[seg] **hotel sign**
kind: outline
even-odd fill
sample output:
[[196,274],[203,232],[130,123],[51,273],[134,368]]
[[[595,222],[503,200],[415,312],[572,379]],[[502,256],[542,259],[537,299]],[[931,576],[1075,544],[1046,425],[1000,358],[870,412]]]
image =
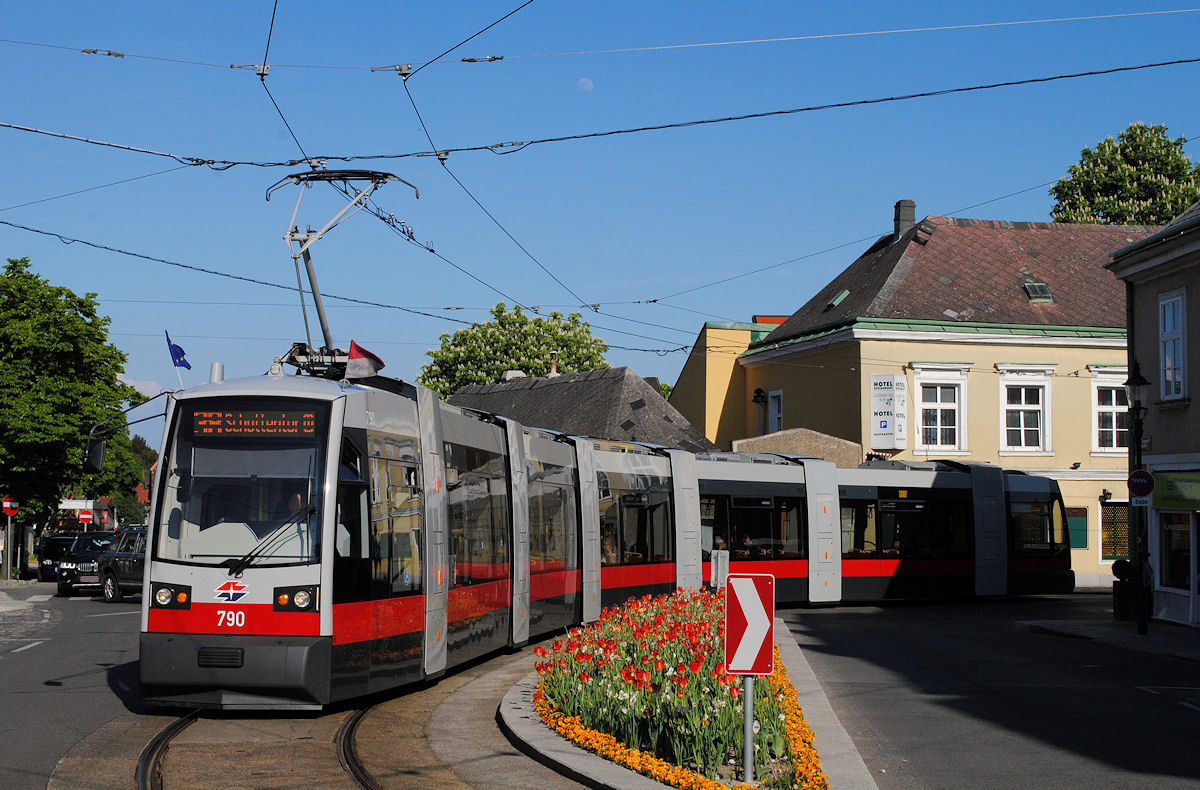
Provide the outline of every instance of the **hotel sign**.
[[870,409],[871,429],[871,450],[889,449],[907,449],[907,378],[902,375],[872,376],[871,385]]

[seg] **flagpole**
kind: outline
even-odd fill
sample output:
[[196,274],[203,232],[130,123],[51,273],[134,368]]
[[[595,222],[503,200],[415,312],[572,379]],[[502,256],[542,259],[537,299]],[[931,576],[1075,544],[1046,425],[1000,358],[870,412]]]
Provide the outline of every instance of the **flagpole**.
[[184,389],[184,386],[182,380],[181,374],[178,365],[175,368],[177,374],[178,380],[179,378],[180,389]]

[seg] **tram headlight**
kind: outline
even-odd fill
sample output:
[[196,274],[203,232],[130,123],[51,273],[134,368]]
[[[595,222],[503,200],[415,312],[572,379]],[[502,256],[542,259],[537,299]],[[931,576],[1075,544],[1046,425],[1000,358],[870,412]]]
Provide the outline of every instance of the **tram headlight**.
[[155,608],[180,609],[190,609],[191,587],[186,585],[154,583],[152,587],[152,599]]
[[300,586],[280,587],[274,589],[274,610],[290,612],[313,612],[317,610],[319,601],[318,588],[315,584]]

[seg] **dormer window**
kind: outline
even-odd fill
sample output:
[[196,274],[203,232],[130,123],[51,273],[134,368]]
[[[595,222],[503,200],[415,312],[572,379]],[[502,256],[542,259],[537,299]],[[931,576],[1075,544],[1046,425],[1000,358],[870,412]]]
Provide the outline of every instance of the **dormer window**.
[[1054,300],[1050,290],[1046,283],[1032,280],[1023,282],[1022,285],[1027,297],[1030,302],[1053,302]]

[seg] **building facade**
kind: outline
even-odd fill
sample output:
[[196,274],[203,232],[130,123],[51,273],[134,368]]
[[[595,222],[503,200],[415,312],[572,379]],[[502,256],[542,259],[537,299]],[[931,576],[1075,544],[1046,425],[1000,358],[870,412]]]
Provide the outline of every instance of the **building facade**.
[[[759,326],[705,326],[692,357],[707,362],[703,396],[696,396],[699,367],[689,358],[671,401],[721,448],[735,439],[803,428],[860,444],[864,455],[915,461],[938,458],[989,463],[1056,478],[1063,492],[1071,528],[1073,567],[1080,587],[1111,587],[1111,563],[1127,555],[1126,487],[1129,422],[1123,382],[1127,379],[1124,287],[1103,268],[1113,251],[1151,235],[1158,228],[1011,222],[930,217],[917,222],[912,201],[897,203],[894,228],[765,338]],[[743,343],[734,365],[722,358]],[[797,445],[792,452],[809,453],[811,448]]]
[[1134,523],[1143,526],[1144,560],[1148,565],[1152,616],[1191,625],[1200,623],[1198,516],[1200,509],[1200,406],[1192,408],[1191,396],[1200,392],[1200,343],[1190,340],[1189,333],[1200,326],[1200,202],[1162,230],[1114,253],[1108,268],[1126,284],[1128,296],[1129,365],[1142,375],[1141,395],[1135,404],[1142,441],[1130,456],[1130,468],[1143,467],[1154,475],[1154,485],[1148,506],[1132,510]]

